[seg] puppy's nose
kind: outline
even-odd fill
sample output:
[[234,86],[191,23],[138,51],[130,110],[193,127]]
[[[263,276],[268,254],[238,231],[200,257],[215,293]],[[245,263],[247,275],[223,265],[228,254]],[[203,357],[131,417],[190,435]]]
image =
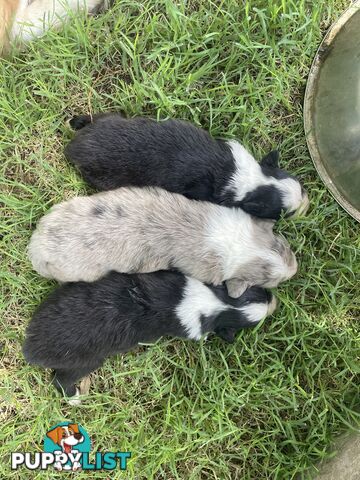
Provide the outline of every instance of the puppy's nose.
[[294,252],[290,251],[289,254],[289,258],[288,256],[286,264],[287,266],[287,272],[286,276],[284,280],[287,280],[291,278],[297,273],[298,267],[298,263],[295,256]]
[[295,255],[292,251],[291,254],[292,252],[292,258],[291,265],[293,272],[294,275],[297,272],[298,268],[298,263]]
[[309,208],[310,204],[309,198],[305,190],[302,189],[302,197],[301,202],[298,208],[293,212],[291,212],[290,216],[294,218],[296,218],[302,216],[306,214]]
[[307,213],[308,210],[310,205],[310,201],[306,191],[303,191],[302,197],[302,201],[299,210],[299,215],[303,215]]
[[80,433],[74,433],[74,438],[78,440],[82,439],[83,435]]
[[276,310],[277,306],[277,300],[275,296],[273,296],[271,301],[268,305],[267,315],[272,315],[275,310]]

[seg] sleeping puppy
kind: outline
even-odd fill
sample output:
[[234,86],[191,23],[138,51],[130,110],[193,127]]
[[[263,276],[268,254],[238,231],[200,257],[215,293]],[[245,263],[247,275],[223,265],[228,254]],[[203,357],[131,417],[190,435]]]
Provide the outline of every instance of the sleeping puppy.
[[79,9],[85,9],[90,12],[94,11],[107,6],[108,0],[0,0],[0,55],[4,55],[8,53],[10,48],[10,44],[14,41],[21,44],[41,35],[50,27],[58,27],[61,23],[68,15],[70,11],[76,11]]
[[297,263],[294,255],[285,239],[274,235],[272,228],[273,222],[254,218],[240,209],[232,209],[205,202],[190,200],[181,195],[172,193],[158,188],[135,188],[121,188],[87,197],[77,197],[55,206],[40,222],[30,241],[29,254],[34,268],[39,274],[62,282],[73,281],[94,281],[112,270],[124,273],[146,273],[161,270],[174,269],[208,284],[218,285],[226,280],[230,296],[239,297],[248,286],[276,287],[279,283],[292,277],[297,272]]
[[170,120],[159,122],[146,118],[137,118],[127,119],[118,114],[99,114],[92,118],[88,116],[74,117],[69,124],[79,132],[65,149],[66,158],[77,166],[86,181],[99,190],[107,190],[125,186],[151,186],[160,187],[173,192],[182,194],[191,199],[203,200],[231,207],[236,206],[255,216],[270,219],[278,219],[282,211],[286,211],[288,215],[305,213],[308,206],[308,198],[297,179],[278,167],[278,151],[270,152],[259,165],[250,153],[237,141],[226,141],[214,139],[204,130],[184,121]]
[[239,299],[235,300],[229,297],[224,286],[212,287],[178,273],[162,271],[150,274],[129,275],[112,272],[105,277],[93,283],[82,282],[65,284],[53,292],[39,307],[27,328],[25,343],[23,349],[25,358],[29,363],[53,369],[55,386],[76,402],[79,391],[75,385],[80,379],[101,366],[107,357],[135,349],[141,343],[151,343],[163,336],[170,336],[198,340],[205,334],[212,332],[228,342],[233,342],[240,329],[255,326],[260,320],[273,313],[276,306],[276,300],[270,292],[258,287],[249,288]]

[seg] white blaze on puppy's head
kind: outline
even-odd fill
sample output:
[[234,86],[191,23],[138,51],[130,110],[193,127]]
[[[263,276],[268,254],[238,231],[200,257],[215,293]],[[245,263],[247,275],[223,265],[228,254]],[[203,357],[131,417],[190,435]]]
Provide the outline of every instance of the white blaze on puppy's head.
[[233,197],[230,202],[241,208],[248,213],[261,218],[278,219],[283,211],[289,215],[302,214],[306,213],[309,203],[308,197],[297,178],[280,169],[278,160],[278,151],[272,151],[262,159],[261,163],[258,163],[250,153],[237,141],[229,141],[228,144],[231,150],[234,160],[235,166],[235,170],[228,184],[225,188],[224,193],[225,198],[231,192]]
[[188,338],[198,340],[205,334],[213,332],[226,341],[230,342],[234,341],[235,336],[242,328],[251,327],[274,312],[276,305],[276,300],[272,293],[260,287],[253,287],[248,289],[238,298],[234,299],[229,296],[225,286],[212,287],[204,284],[190,277],[186,277],[186,285],[183,293],[183,297],[175,311],[179,319],[181,324],[185,330]]

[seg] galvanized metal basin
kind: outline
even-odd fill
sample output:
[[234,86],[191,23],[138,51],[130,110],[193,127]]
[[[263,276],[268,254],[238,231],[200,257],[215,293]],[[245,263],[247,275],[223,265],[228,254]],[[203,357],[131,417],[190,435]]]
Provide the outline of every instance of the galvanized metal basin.
[[360,0],[352,5],[328,31],[315,57],[309,76],[305,95],[304,112],[305,131],[309,150],[317,170],[323,181],[340,205],[360,222]]

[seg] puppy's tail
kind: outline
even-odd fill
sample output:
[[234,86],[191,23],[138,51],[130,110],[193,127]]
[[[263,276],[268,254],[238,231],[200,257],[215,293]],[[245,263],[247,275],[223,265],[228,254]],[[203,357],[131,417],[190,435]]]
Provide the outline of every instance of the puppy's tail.
[[83,128],[87,125],[91,123],[92,123],[92,116],[90,115],[80,115],[78,116],[74,116],[70,121],[69,119],[69,124],[72,129],[77,131]]

